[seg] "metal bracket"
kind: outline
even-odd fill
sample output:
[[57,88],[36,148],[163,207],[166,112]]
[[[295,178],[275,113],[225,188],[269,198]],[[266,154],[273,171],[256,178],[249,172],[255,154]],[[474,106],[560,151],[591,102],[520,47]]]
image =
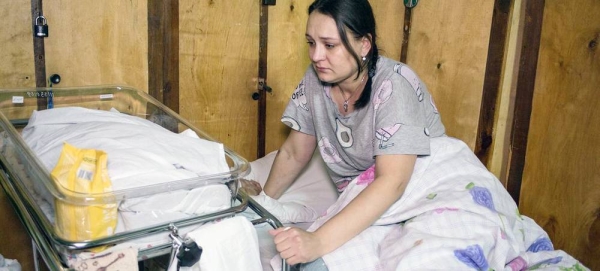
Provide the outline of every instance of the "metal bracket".
[[266,85],[265,79],[263,78],[259,78],[258,81],[258,90],[263,90],[269,93],[272,93],[272,88],[270,86]]
[[192,239],[188,238],[182,239],[178,233],[178,229],[173,223],[169,224],[169,230],[172,232],[168,235],[172,240],[172,245],[171,254],[168,267],[171,267],[176,261],[178,266],[177,270],[179,270],[179,266],[190,267],[197,263],[200,259],[202,252],[202,248],[197,245]]
[[265,5],[276,5],[276,0],[262,0],[262,4]]

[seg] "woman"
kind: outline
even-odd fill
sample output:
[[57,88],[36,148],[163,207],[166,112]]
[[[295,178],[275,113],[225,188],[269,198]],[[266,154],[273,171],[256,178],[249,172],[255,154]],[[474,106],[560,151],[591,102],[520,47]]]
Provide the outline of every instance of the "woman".
[[[425,86],[412,70],[405,65],[379,55],[376,40],[376,26],[371,6],[367,0],[316,0],[308,9],[309,16],[306,28],[306,37],[309,47],[309,55],[312,63],[294,93],[282,117],[282,121],[293,129],[279,150],[264,188],[264,194],[276,199],[282,195],[309,161],[317,147],[327,165],[330,176],[341,193],[345,186],[362,172],[375,165],[375,180],[338,214],[314,232],[308,232],[298,228],[280,228],[271,232],[281,257],[290,264],[305,263],[322,266],[321,257],[341,246],[371,225],[395,202],[400,198],[411,176],[417,156],[429,154],[429,141],[431,137],[444,136],[445,130],[432,99]],[[256,184],[245,181],[244,186],[260,191]]]
[[[432,99],[425,86],[411,69],[405,65],[378,55],[373,13],[367,0],[316,0],[309,8],[306,36],[312,63],[294,93],[281,119],[292,131],[278,152],[262,192],[277,200],[293,182],[312,157],[313,151],[317,148],[327,167],[329,175],[341,193],[337,201],[306,230],[292,227],[271,230],[280,257],[303,270],[520,270],[543,267],[570,270],[589,270],[562,250],[555,250],[546,232],[530,218],[521,215],[515,202],[499,181],[478,159],[464,142],[445,136],[445,130]],[[255,182],[243,181],[244,188],[259,193],[262,189]],[[270,263],[275,267],[280,260],[276,256]]]

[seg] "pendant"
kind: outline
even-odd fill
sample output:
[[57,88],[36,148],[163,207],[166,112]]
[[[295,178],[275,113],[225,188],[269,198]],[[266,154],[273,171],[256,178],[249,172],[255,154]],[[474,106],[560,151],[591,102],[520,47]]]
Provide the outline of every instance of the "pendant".
[[343,105],[344,111],[347,112],[348,110],[348,101],[345,101]]

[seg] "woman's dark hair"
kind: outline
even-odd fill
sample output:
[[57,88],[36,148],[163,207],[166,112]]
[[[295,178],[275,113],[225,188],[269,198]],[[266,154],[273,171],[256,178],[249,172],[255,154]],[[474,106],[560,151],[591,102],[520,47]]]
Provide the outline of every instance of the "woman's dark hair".
[[[333,18],[336,24],[343,44],[357,62],[359,75],[365,69],[367,69],[368,79],[366,86],[361,95],[354,105],[356,109],[362,108],[369,103],[372,89],[372,78],[375,74],[377,60],[379,56],[378,48],[376,42],[376,24],[373,12],[368,0],[316,0],[308,7],[308,15],[315,11]],[[346,29],[350,30],[355,38],[368,38],[371,42],[371,50],[366,56],[364,63],[361,58],[353,49],[348,41]]]

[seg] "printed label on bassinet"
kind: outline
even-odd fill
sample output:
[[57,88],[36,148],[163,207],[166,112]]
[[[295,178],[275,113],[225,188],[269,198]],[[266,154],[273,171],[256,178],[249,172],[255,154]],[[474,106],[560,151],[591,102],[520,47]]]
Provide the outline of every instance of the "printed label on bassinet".
[[44,98],[53,97],[53,92],[51,91],[27,91],[27,93],[26,93],[28,97]]
[[101,96],[100,94],[100,99],[103,100],[107,99],[111,99],[115,96],[112,94],[102,94]]
[[12,103],[15,104],[20,104],[24,103],[24,97],[22,96],[13,96],[12,99]]

